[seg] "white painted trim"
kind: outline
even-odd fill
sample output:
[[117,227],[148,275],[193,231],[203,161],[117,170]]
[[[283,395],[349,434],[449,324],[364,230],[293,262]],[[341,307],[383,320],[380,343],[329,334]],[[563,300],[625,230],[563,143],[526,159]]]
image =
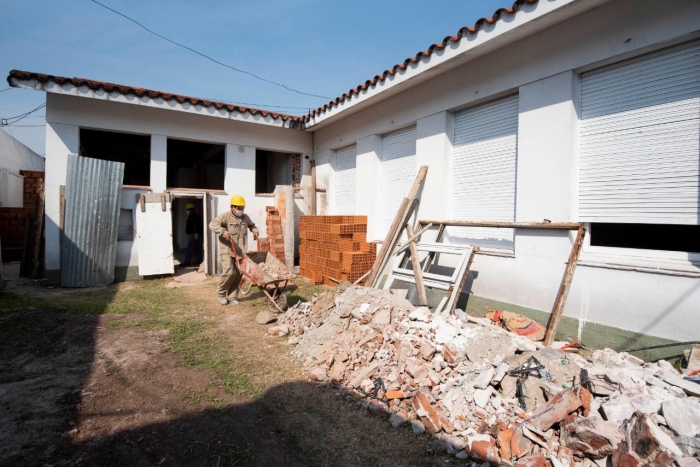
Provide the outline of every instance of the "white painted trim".
[[358,94],[353,93],[351,97],[345,97],[344,101],[332,104],[330,109],[312,117],[306,124],[306,130],[316,127],[343,112],[348,115],[347,110],[360,106],[367,107],[367,101],[371,99],[375,103],[441,73],[505,46],[516,42],[521,38],[535,33],[609,1],[609,0],[551,0],[538,2],[534,4],[523,4],[516,13],[497,20],[494,24],[483,23],[481,27],[476,33],[463,36],[457,43],[451,42],[442,50],[436,50],[427,57],[423,56],[418,62],[408,64],[405,70],[397,69],[393,76],[387,74],[386,78]]
[[76,86],[70,83],[60,85],[50,80],[44,84],[36,79],[27,80],[10,77],[11,86],[24,89],[43,91],[49,93],[65,95],[130,104],[167,110],[174,110],[199,115],[284,128],[291,128],[291,119],[284,120],[280,117],[275,119],[270,115],[264,118],[261,114],[253,115],[248,112],[229,111],[225,108],[217,109],[213,106],[207,107],[200,105],[193,105],[187,101],[180,103],[174,98],[168,101],[160,97],[152,99],[147,94],[141,97],[131,94],[124,95],[115,90],[109,93],[102,89],[93,90],[86,85]]

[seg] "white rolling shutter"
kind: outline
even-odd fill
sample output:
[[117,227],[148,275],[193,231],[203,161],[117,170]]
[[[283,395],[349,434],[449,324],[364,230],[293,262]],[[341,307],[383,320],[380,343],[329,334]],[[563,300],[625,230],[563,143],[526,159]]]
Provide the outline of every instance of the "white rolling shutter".
[[352,144],[335,151],[334,166],[334,215],[355,215],[356,161],[356,145]]
[[380,237],[384,238],[390,227],[395,217],[402,200],[407,196],[417,174],[416,159],[416,125],[404,128],[382,135],[381,169],[380,180]]
[[584,74],[581,80],[581,107],[579,217],[581,221],[598,222],[665,224],[699,224],[700,196],[700,44],[697,42],[661,51]]
[[[451,199],[451,218],[457,220],[484,221],[515,221],[517,142],[518,118],[518,94],[485,104],[457,112],[454,119],[454,140]],[[447,231],[450,240],[465,239],[471,243],[486,247],[513,249],[513,229],[472,228],[452,228]]]

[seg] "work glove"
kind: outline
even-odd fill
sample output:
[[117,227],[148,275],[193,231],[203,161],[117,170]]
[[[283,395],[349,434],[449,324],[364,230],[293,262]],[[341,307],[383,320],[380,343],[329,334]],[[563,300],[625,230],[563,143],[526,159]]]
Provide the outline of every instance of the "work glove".
[[254,239],[255,240],[257,241],[259,237],[259,230],[257,228],[253,228],[252,231]]
[[199,234],[197,233],[194,234],[194,238],[197,242],[199,239]]
[[226,240],[228,240],[230,239],[230,235],[228,231],[224,231],[221,236]]

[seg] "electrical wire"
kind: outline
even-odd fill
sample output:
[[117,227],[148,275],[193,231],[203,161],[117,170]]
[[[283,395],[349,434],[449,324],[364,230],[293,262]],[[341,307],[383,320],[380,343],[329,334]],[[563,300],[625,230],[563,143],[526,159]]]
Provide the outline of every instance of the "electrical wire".
[[46,103],[44,103],[30,111],[12,117],[0,119],[0,127],[4,127],[18,122],[30,115],[32,113],[45,107],[46,107]]
[[19,128],[42,127],[45,127],[45,124],[27,125],[19,125],[11,124],[6,126],[8,128],[12,127]]
[[9,87],[1,90],[0,91],[1,92],[3,92],[14,89],[16,88]]
[[152,34],[177,46],[190,51],[217,64],[225,67],[240,73],[246,74],[260,80],[283,88],[302,95],[330,100],[331,98],[319,95],[303,92],[278,82],[267,79],[248,71],[237,68],[219,61],[203,53],[168,38],[151,30],[134,19],[95,0],[89,0],[94,3],[130,21],[134,23],[143,29]]

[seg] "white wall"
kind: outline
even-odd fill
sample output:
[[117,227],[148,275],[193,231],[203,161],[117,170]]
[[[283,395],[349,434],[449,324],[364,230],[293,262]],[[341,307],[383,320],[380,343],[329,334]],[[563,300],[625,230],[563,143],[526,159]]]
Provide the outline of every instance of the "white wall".
[[45,166],[45,162],[43,158],[7,133],[4,129],[0,133],[0,167],[6,169],[11,172],[18,174],[20,170],[26,170],[43,171]]
[[[166,189],[167,169],[167,138],[171,137],[226,145],[225,187],[226,194],[216,194],[218,214],[227,209],[231,194],[243,194],[248,204],[248,212],[265,234],[265,206],[271,204],[271,198],[255,197],[255,148],[298,153],[309,155],[312,151],[312,135],[303,131],[177,112],[154,108],[80,97],[47,93],[47,125],[46,154],[47,160],[46,215],[46,271],[58,270],[60,266],[59,238],[59,186],[65,184],[67,153],[78,154],[79,128],[86,128],[151,135],[151,190],[123,190],[122,208],[134,210],[139,194],[147,191],[160,192]],[[122,241],[118,243],[117,266],[138,266],[138,252],[133,242]],[[303,159],[302,193],[308,193],[308,161]],[[301,209],[309,205],[307,201],[297,200]]]
[[[496,50],[339,120],[330,120],[314,132],[316,158],[322,166],[333,149],[358,142],[356,213],[370,215],[369,232],[376,232],[378,188],[376,176],[381,148],[378,135],[412,124],[417,123],[417,157],[420,165],[430,165],[418,215],[423,219],[446,219],[449,215],[453,111],[515,92],[519,94],[519,112],[516,215],[517,221],[577,221],[578,101],[578,76],[581,71],[700,36],[700,2],[685,0],[659,2],[652,0],[621,0],[610,2],[520,41],[502,50]],[[681,340],[693,340],[700,331],[696,304],[700,302],[700,279],[659,273],[636,273],[634,265],[622,270],[579,265],[565,311],[566,315],[577,317],[586,311],[587,320],[642,333]],[[470,282],[471,291],[478,295],[547,311],[551,309],[573,241],[573,235],[566,232],[516,230],[514,257],[478,256],[472,268],[477,278]],[[332,174],[332,168],[327,163],[319,172]],[[687,265],[690,270],[700,273],[700,268]]]

